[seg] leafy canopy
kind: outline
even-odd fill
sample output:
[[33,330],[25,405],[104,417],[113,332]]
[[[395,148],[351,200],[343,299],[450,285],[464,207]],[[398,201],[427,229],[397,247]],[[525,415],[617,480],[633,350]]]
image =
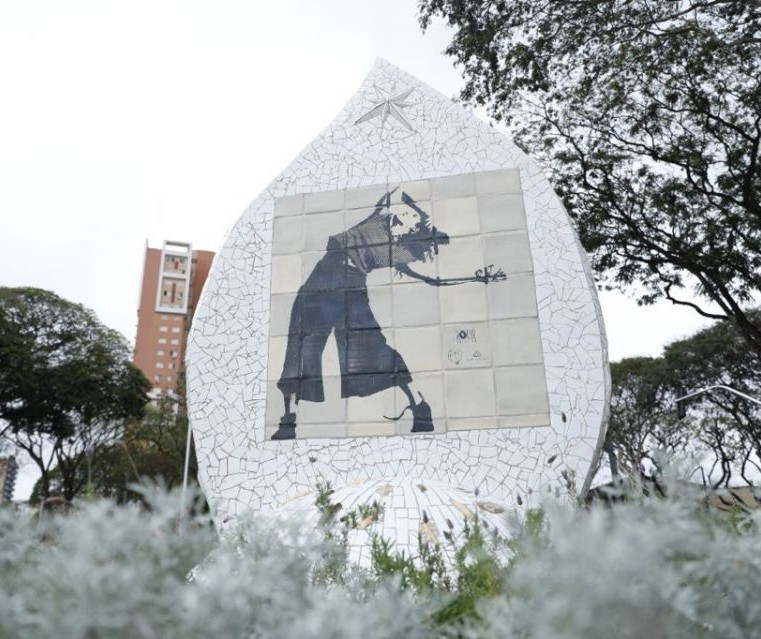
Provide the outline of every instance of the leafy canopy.
[[486,106],[494,119],[506,122],[517,142],[548,169],[565,204],[577,224],[583,244],[593,255],[593,265],[609,287],[634,288],[643,304],[663,297],[717,319],[731,319],[756,351],[761,352],[761,326],[745,312],[761,289],[761,35],[761,9],[758,0],[584,0],[569,2],[543,0],[419,0],[420,19],[423,29],[440,16],[455,30],[446,51],[462,67],[466,83],[461,95],[468,102]]
[[[761,406],[720,388],[701,394],[688,401],[685,419],[677,419],[675,399],[690,392],[716,385],[727,386],[761,400],[761,359],[755,351],[748,349],[743,338],[737,329],[726,323],[717,323],[688,338],[670,343],[659,358],[628,358],[610,365],[613,383],[607,443],[625,474],[637,477],[645,459],[657,464],[656,452],[678,455],[693,453],[708,461],[706,481],[716,485],[725,485],[738,475],[748,482],[756,482],[761,468]],[[750,313],[752,321],[758,321],[758,310]]]
[[67,498],[71,498],[82,485],[75,478],[85,450],[91,460],[102,445],[114,438],[124,421],[143,414],[149,382],[131,362],[129,349],[122,335],[101,324],[90,310],[61,298],[50,292],[32,288],[0,288],[0,432],[30,455],[42,472],[44,486],[48,485],[48,474],[54,461],[58,465]]

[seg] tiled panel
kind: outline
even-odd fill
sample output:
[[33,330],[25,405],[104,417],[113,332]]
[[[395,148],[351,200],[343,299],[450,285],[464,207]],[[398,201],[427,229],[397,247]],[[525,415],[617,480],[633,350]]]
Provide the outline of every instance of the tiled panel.
[[312,192],[304,195],[304,213],[313,213],[342,210],[344,207],[344,192],[340,190],[330,190],[319,192]]
[[[372,314],[380,327],[389,327],[393,325],[392,294],[392,286],[374,286],[368,288],[367,293]],[[348,320],[348,327],[357,329],[370,327],[370,320],[360,315],[355,316],[351,311],[352,306],[350,305]],[[359,297],[363,294],[359,292],[350,292],[348,297]]]
[[[283,413],[283,403],[273,400],[267,402],[266,411],[266,424],[276,426],[279,422]],[[276,398],[279,392],[277,386],[277,380],[267,381],[267,396],[271,398]]]
[[494,364],[498,366],[516,365],[542,362],[541,337],[538,324],[532,317],[508,320],[496,320],[491,323],[491,339],[494,357]]
[[272,294],[276,294],[296,292],[302,284],[301,254],[289,254],[288,255],[274,256],[272,262],[272,286],[271,290]]
[[413,283],[405,285],[395,286],[392,289],[393,303],[394,325],[399,327],[436,325],[440,323],[438,289],[422,283]]
[[490,319],[499,319],[523,317],[536,317],[537,311],[534,282],[532,274],[524,274],[510,275],[504,282],[500,282],[495,286],[487,286],[487,297],[488,311]]
[[389,421],[384,422],[366,423],[355,423],[351,422],[347,424],[347,429],[346,436],[351,437],[390,436],[395,434],[395,422]]
[[496,385],[499,390],[497,407],[499,415],[546,414],[548,410],[543,368],[538,365],[502,367],[495,369],[495,377]]
[[327,339],[321,359],[323,375],[337,377],[341,375],[340,366],[340,358],[337,340],[335,333],[332,333]]
[[360,214],[366,217],[367,211],[371,210],[388,191],[386,183],[363,188],[346,190],[345,195],[345,207],[347,210],[360,209]]
[[493,374],[491,368],[487,369],[458,370],[446,371],[445,376],[446,410],[449,418],[465,418],[485,416],[491,416],[495,414],[495,395]]
[[457,238],[456,244],[452,239],[450,245],[441,247],[438,259],[438,271],[441,278],[451,278],[472,277],[477,269],[484,268],[481,236],[476,236]]
[[315,251],[305,251],[301,253],[301,282],[303,283],[312,273],[317,264],[325,255],[324,246],[321,250]]
[[475,176],[471,173],[466,173],[454,176],[449,176],[431,180],[431,192],[433,200],[440,200],[452,198],[472,196],[476,193],[475,184]]
[[520,230],[526,228],[526,221],[521,194],[494,193],[485,195],[478,195],[478,207],[480,219],[480,226],[483,233]]
[[529,249],[527,233],[502,233],[490,235],[483,238],[483,258],[485,263],[497,265],[504,270],[506,274],[525,273],[532,271],[532,263]]
[[[486,287],[478,282],[459,286],[441,287],[440,292],[441,321],[445,324],[466,322],[482,320],[487,317],[487,296]],[[487,287],[498,288],[503,286],[504,282],[496,282],[488,285]]]
[[[418,373],[415,377],[414,385],[416,401],[424,400],[430,406],[435,433],[443,433],[446,429],[446,418],[444,386],[444,373]],[[408,410],[396,424],[396,433],[402,435],[410,435],[413,424],[412,414]],[[408,405],[407,398],[397,389],[396,396],[396,415],[400,414]]]
[[347,425],[342,421],[337,423],[305,423],[300,426],[301,437],[305,439],[318,438],[345,438],[347,431]]
[[328,238],[332,235],[345,231],[343,210],[324,213],[317,213],[310,215],[304,217],[304,250],[309,251],[323,251],[326,249]]
[[[347,411],[346,400],[341,397],[341,381],[339,377],[323,377],[325,401],[319,403],[301,400],[295,408],[299,429],[302,424],[320,424],[345,423]],[[282,396],[278,393],[272,400],[276,403],[281,402]]]
[[366,397],[353,397],[348,399],[348,421],[354,423],[382,421],[384,416],[393,417],[396,411],[395,398],[395,390],[390,388]]
[[303,217],[300,215],[290,215],[292,216],[278,217],[273,221],[273,254],[279,255],[286,254],[297,253],[302,250],[303,242]]
[[288,336],[271,336],[269,344],[268,380],[272,380],[277,381],[282,373],[282,365],[285,358],[286,347],[288,340]]
[[474,196],[461,198],[455,198],[435,201],[432,209],[434,225],[448,234],[450,238],[466,235],[474,235],[479,233],[480,229],[477,198]]
[[494,416],[486,418],[477,418],[473,417],[469,418],[451,419],[447,419],[447,430],[450,431],[479,430],[491,430],[500,427],[500,419]]
[[441,327],[444,367],[448,369],[459,369],[482,368],[492,366],[494,354],[491,344],[489,323],[484,322],[456,323]]
[[393,332],[393,339],[394,347],[402,354],[409,369],[416,372],[439,371],[442,367],[442,356],[441,337],[442,329],[438,326],[429,326],[425,327],[397,328]]
[[414,201],[424,202],[432,199],[432,192],[430,180],[418,180],[408,181],[404,183],[404,190]]
[[280,294],[271,296],[270,314],[270,325],[271,335],[275,336],[288,334],[291,311],[295,297],[295,293],[289,294]]
[[304,198],[304,194],[298,194],[294,196],[286,196],[278,198],[275,204],[275,215],[279,217],[291,215],[301,215],[304,211],[303,206]]
[[[431,258],[426,258],[426,262],[417,261],[409,265],[413,271],[421,276],[436,279],[439,275],[439,258],[435,255]],[[389,270],[392,273],[391,284],[398,284],[419,283],[421,280],[414,277]]]
[[477,193],[481,195],[493,193],[521,194],[520,177],[520,172],[516,169],[505,169],[507,170],[485,171],[479,172],[475,174]]
[[550,423],[549,416],[545,413],[540,413],[538,414],[525,414],[513,416],[501,416],[499,419],[499,425],[503,428],[518,428],[541,427],[550,428]]

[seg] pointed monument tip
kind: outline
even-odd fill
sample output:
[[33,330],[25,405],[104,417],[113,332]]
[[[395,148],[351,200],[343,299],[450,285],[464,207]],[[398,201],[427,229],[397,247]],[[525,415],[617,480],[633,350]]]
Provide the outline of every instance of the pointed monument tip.
[[387,59],[380,56],[376,56],[373,66],[373,71],[377,68],[385,68],[386,70],[390,69],[407,73],[397,65],[391,62]]

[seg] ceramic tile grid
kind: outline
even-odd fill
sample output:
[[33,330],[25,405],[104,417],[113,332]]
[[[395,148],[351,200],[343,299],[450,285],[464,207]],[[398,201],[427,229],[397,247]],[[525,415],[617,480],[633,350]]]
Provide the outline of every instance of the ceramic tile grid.
[[[529,505],[544,490],[563,490],[570,476],[577,490],[586,488],[600,453],[610,387],[603,322],[589,266],[569,219],[540,168],[499,131],[413,77],[381,59],[333,122],[284,170],[238,219],[218,252],[195,315],[187,353],[188,400],[199,464],[199,478],[219,525],[248,509],[269,512],[326,479],[338,488],[369,480],[414,477],[472,492],[475,488],[502,501],[507,508]],[[288,313],[291,292],[270,290],[272,265],[279,256],[272,252],[274,202],[278,199],[279,213],[337,209],[331,199],[378,185],[423,181],[458,175],[462,181],[488,181],[502,169],[516,170],[520,178],[531,256],[550,425],[520,429],[510,416],[502,418],[505,428],[494,428],[479,418],[468,419],[470,430],[450,430],[439,435],[367,436],[275,442],[265,439],[265,422],[270,318]],[[495,360],[506,361],[523,356],[529,368],[535,355],[524,352],[521,330],[528,336],[535,328],[525,324],[490,335]],[[518,199],[515,193],[481,203],[492,212],[478,219],[484,230],[499,228],[501,211],[516,210],[497,201],[502,197]],[[294,280],[303,275],[307,253],[284,261],[283,266]],[[516,293],[523,294],[530,284],[515,277]],[[486,301],[495,312],[508,312],[491,296]],[[442,181],[442,198],[458,182]],[[517,381],[508,377],[494,382],[504,385]],[[322,193],[323,197],[305,198],[305,193]]]
[[[331,308],[313,308],[335,298],[336,287],[340,299],[356,304],[346,312],[336,313],[337,324],[325,342],[320,373],[324,388],[324,402],[303,401],[291,407],[296,415],[298,438],[380,436],[410,434],[413,420],[411,411],[395,422],[383,418],[401,414],[410,402],[400,388],[390,388],[366,397],[341,398],[339,353],[346,351],[349,359],[363,346],[362,336],[376,331],[354,317],[361,291],[342,291],[343,273],[334,273],[334,288],[316,294],[304,291],[296,302],[296,294],[322,260],[328,259],[329,237],[342,237],[344,231],[377,216],[405,210],[405,205],[397,203],[402,193],[415,193],[417,206],[428,214],[436,233],[446,233],[449,239],[431,258],[409,264],[417,272],[432,278],[469,276],[491,264],[503,270],[506,280],[435,287],[388,268],[373,269],[366,278],[369,306],[389,346],[396,349],[413,375],[412,394],[420,392],[433,411],[434,432],[480,428],[546,426],[550,424],[532,263],[518,169],[510,169],[331,192],[303,194],[295,203],[290,196],[275,199],[273,228],[270,327],[265,428],[265,440],[272,439],[284,410],[283,397],[276,385],[283,372],[287,344],[297,350],[313,337],[301,334],[310,315],[294,313],[299,319],[289,330],[292,309],[308,298],[313,316],[319,309],[321,317]],[[376,204],[391,192],[389,206],[376,211]]]

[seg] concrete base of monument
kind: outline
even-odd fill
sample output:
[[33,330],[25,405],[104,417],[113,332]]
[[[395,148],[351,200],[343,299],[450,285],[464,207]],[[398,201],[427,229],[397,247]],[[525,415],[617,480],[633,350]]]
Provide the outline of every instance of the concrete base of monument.
[[[517,521],[518,513],[498,500],[466,490],[423,479],[392,477],[365,481],[333,489],[330,498],[338,520],[352,511],[356,514],[356,527],[348,534],[349,558],[353,563],[365,567],[370,566],[372,538],[376,535],[393,543],[396,550],[414,558],[420,556],[420,544],[439,545],[446,562],[453,563],[456,548],[462,544],[466,522],[472,525],[476,518],[484,531],[497,534],[506,539],[511,536],[511,521]],[[318,493],[316,489],[299,495],[274,512],[275,517],[300,521],[306,528],[319,526],[322,514],[315,503]]]

